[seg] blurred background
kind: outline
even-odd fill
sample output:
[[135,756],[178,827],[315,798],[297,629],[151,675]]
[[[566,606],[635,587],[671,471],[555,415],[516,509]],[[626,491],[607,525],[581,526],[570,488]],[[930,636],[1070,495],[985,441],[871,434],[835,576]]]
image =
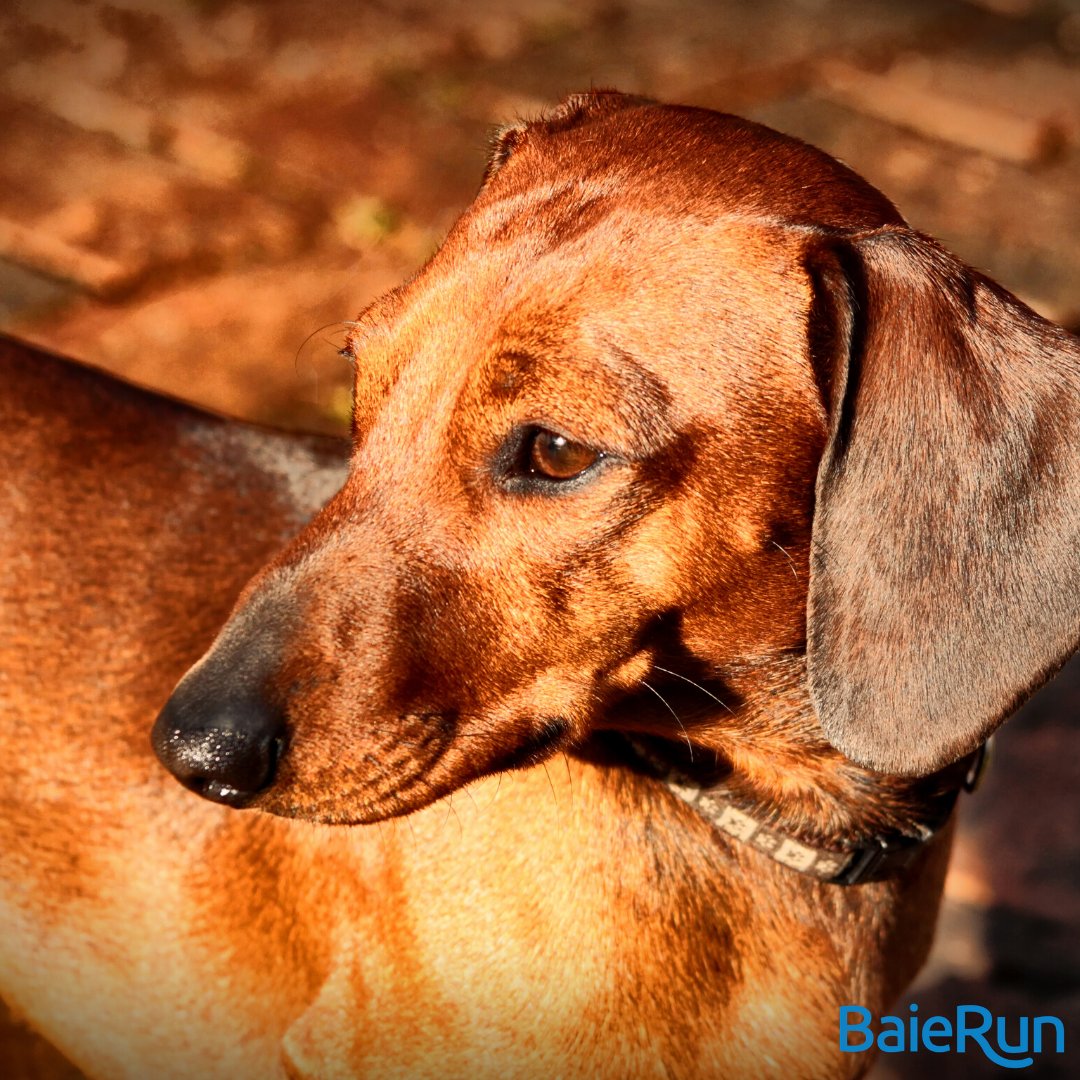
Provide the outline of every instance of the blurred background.
[[[534,0],[526,5],[497,0],[327,0],[6,0],[0,20],[0,328],[137,381],[229,413],[281,425],[340,432],[347,421],[349,369],[337,353],[346,320],[421,264],[477,188],[492,125],[536,113],[573,90],[602,85],[740,113],[821,145],[885,190],[915,227],[931,232],[1045,315],[1075,329],[1080,322],[1080,0]],[[1011,1015],[1062,1016],[1070,1032],[1068,1059],[1047,1058],[1026,1076],[1080,1076],[1074,1045],[1080,1034],[1080,668],[1075,663],[1000,736],[996,762],[982,790],[965,804],[935,955],[914,992],[922,1016],[975,1003]],[[874,1078],[997,1075],[980,1056],[923,1055],[885,1058]]]

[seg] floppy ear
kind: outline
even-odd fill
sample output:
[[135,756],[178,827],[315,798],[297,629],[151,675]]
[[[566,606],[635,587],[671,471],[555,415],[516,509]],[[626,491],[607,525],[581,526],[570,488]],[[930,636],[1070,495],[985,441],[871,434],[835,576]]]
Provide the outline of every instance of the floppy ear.
[[822,241],[807,261],[816,294],[811,319],[811,345],[829,415],[830,435],[818,474],[808,608],[808,671],[811,696],[828,740],[852,760],[886,773],[926,775],[976,748],[1024,699],[1056,670],[1080,644],[1080,340],[1037,316],[1009,293],[960,263],[931,240],[908,230],[888,229],[860,238]]
[[585,92],[570,94],[555,108],[545,111],[540,118],[530,121],[523,120],[503,125],[494,132],[488,161],[480,186],[486,185],[533,132],[539,131],[548,134],[576,128],[615,112],[639,106],[657,104],[653,99],[604,88],[598,88]]

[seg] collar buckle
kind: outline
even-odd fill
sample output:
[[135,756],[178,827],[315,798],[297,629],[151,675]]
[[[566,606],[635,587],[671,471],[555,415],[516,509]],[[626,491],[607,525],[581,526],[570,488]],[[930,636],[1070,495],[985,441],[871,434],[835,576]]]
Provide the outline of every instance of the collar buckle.
[[858,851],[846,867],[830,879],[830,883],[848,886],[878,880],[911,864],[933,834],[933,830],[926,830],[926,835],[919,837],[898,836],[894,837],[875,836],[865,847]]

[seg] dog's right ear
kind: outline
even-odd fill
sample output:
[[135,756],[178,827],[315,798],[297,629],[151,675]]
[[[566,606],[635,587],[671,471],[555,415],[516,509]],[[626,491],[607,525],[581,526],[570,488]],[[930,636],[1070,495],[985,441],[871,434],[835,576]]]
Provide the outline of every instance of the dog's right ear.
[[1080,645],[1080,341],[1036,315],[1003,289],[966,267],[928,238],[899,227],[858,237],[816,238],[807,262],[815,297],[809,336],[830,429],[817,480],[807,626],[807,663],[811,696],[828,740],[851,759],[882,772],[927,775],[971,751]]
[[586,92],[571,94],[558,105],[535,120],[522,120],[501,126],[495,131],[487,165],[482,180],[482,186],[487,184],[524,142],[531,131],[538,131],[548,134],[578,127],[593,120],[627,108],[656,104],[652,99],[608,89],[597,89]]

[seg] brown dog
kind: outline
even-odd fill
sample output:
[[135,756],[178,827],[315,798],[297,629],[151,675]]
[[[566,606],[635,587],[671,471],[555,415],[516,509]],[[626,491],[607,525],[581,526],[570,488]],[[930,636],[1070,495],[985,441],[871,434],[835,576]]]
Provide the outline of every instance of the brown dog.
[[195,800],[152,763],[144,741],[156,703],[224,614],[225,599],[316,500],[296,470],[323,477],[324,448],[227,424],[19,354],[3,384],[5,458],[17,484],[2,562],[17,608],[3,662],[2,988],[8,1000],[89,1074],[105,1076],[528,1076],[836,1077],[860,1074],[867,1058],[838,1049],[838,1006],[887,1007],[919,968],[929,943],[947,855],[948,815],[981,741],[1079,644],[1080,344],[908,227],[885,198],[826,154],[736,118],[600,93],[573,98],[545,119],[503,131],[479,196],[422,273],[361,315],[349,344],[356,368],[354,447],[345,486],[302,534],[250,582],[211,649],[184,677],[154,725],[154,749]]

